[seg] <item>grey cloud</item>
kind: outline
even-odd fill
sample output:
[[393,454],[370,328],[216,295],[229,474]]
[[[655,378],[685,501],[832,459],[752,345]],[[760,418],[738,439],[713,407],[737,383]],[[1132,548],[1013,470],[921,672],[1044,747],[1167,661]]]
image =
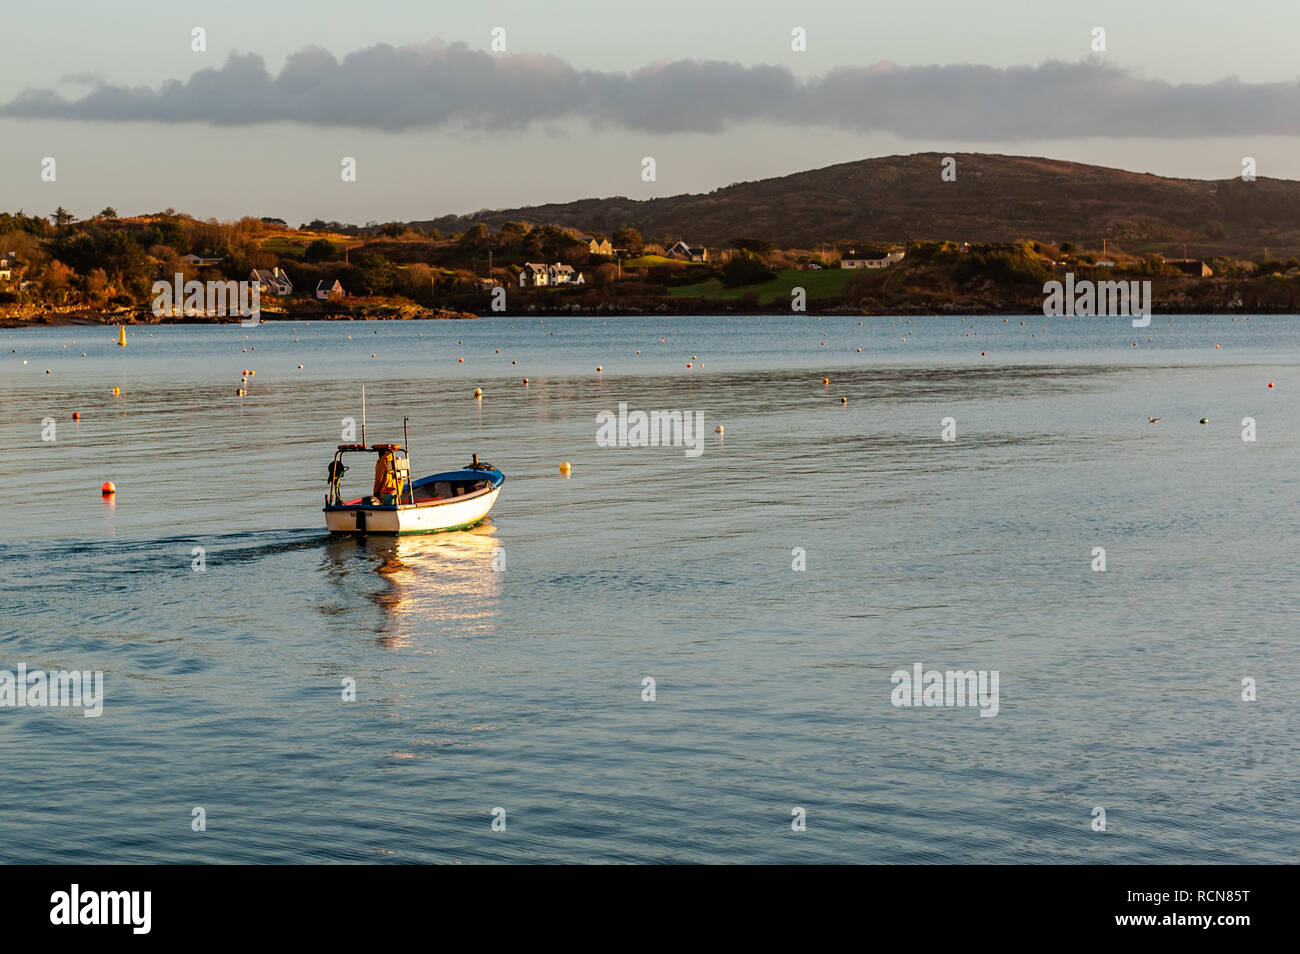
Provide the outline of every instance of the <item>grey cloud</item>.
[[629,73],[579,70],[556,57],[531,54],[496,55],[438,41],[400,47],[377,45],[339,58],[313,46],[291,55],[277,76],[257,54],[231,55],[221,68],[200,70],[185,81],[168,81],[156,88],[129,88],[98,81],[83,97],[70,99],[48,89],[28,89],[0,109],[2,117],[107,121],[200,122],[223,126],[283,122],[396,131],[454,125],[480,129],[511,129],[571,118],[651,133],[718,132],[743,121],[888,133],[908,138],[949,138],[978,142],[1102,136],[1194,137],[1220,135],[1300,133],[1300,84],[1246,84],[1231,78],[1212,83],[1177,85],[1143,77],[1093,60],[1004,69],[977,65],[839,67],[817,78],[800,79],[785,67],[693,60],[657,63]]

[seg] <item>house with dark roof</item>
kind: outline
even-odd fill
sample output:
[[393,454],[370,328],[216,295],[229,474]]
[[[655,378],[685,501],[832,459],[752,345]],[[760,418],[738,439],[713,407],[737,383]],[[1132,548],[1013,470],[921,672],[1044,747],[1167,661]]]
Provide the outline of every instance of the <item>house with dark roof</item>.
[[317,299],[322,300],[337,299],[346,297],[346,293],[340,281],[336,279],[332,281],[326,280],[322,280],[317,283],[315,294]]
[[269,291],[280,296],[286,296],[292,294],[293,290],[292,282],[284,271],[277,266],[273,270],[252,269],[248,279],[259,288],[259,294]]
[[1168,259],[1165,263],[1176,267],[1181,273],[1201,277],[1213,277],[1213,268],[1203,261],[1194,259]]
[[841,269],[883,269],[904,259],[906,252],[899,250],[868,250],[860,251],[851,247],[847,252],[842,254],[840,265]]
[[519,275],[519,284],[521,288],[534,287],[543,287],[548,285],[550,274],[546,265],[538,263],[524,263]]
[[548,267],[550,285],[575,284],[580,284],[584,283],[583,275],[571,266],[558,262]]

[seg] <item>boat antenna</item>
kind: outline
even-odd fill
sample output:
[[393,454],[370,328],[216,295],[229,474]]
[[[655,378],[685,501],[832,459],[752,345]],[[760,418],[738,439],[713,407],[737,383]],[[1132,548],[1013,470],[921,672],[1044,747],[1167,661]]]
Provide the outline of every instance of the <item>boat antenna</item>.
[[362,389],[363,419],[362,424],[362,446],[366,444],[365,432],[366,422],[366,411],[365,388],[363,384]]

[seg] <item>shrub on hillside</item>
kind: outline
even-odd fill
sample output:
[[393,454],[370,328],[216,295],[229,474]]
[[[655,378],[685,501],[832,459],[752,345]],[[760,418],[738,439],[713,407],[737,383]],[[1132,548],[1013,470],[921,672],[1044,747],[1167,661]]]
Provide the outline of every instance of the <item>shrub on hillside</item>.
[[776,275],[755,258],[743,255],[738,255],[720,269],[720,276],[724,285],[728,287],[737,287],[754,284],[759,284],[774,279]]

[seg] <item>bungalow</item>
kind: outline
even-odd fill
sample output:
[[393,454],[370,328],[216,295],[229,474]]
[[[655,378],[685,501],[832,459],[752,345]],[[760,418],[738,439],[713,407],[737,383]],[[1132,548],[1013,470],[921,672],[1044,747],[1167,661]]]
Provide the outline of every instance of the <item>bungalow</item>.
[[906,256],[904,251],[890,251],[881,256],[879,252],[868,252],[858,253],[855,249],[851,249],[841,257],[840,265],[841,269],[882,269],[900,261]]
[[316,298],[322,300],[336,299],[346,297],[346,292],[338,279],[331,282],[324,280],[319,281],[316,287]]
[[665,253],[667,257],[678,258],[693,262],[707,262],[710,257],[706,247],[697,247],[693,248],[680,239],[670,247]]
[[549,273],[546,265],[535,263],[525,263],[519,275],[519,284],[521,288],[528,287],[543,287],[549,284]]
[[262,269],[252,269],[248,279],[259,288],[259,294],[268,290],[279,296],[286,296],[293,293],[293,285],[287,274],[277,267],[269,271]]
[[577,237],[580,241],[586,244],[590,253],[593,254],[607,256],[612,256],[614,252],[612,244],[607,238],[598,238],[589,234],[579,234]]
[[222,261],[222,257],[205,257],[191,253],[180,257],[180,261],[189,265],[199,267],[203,267],[217,265]]

